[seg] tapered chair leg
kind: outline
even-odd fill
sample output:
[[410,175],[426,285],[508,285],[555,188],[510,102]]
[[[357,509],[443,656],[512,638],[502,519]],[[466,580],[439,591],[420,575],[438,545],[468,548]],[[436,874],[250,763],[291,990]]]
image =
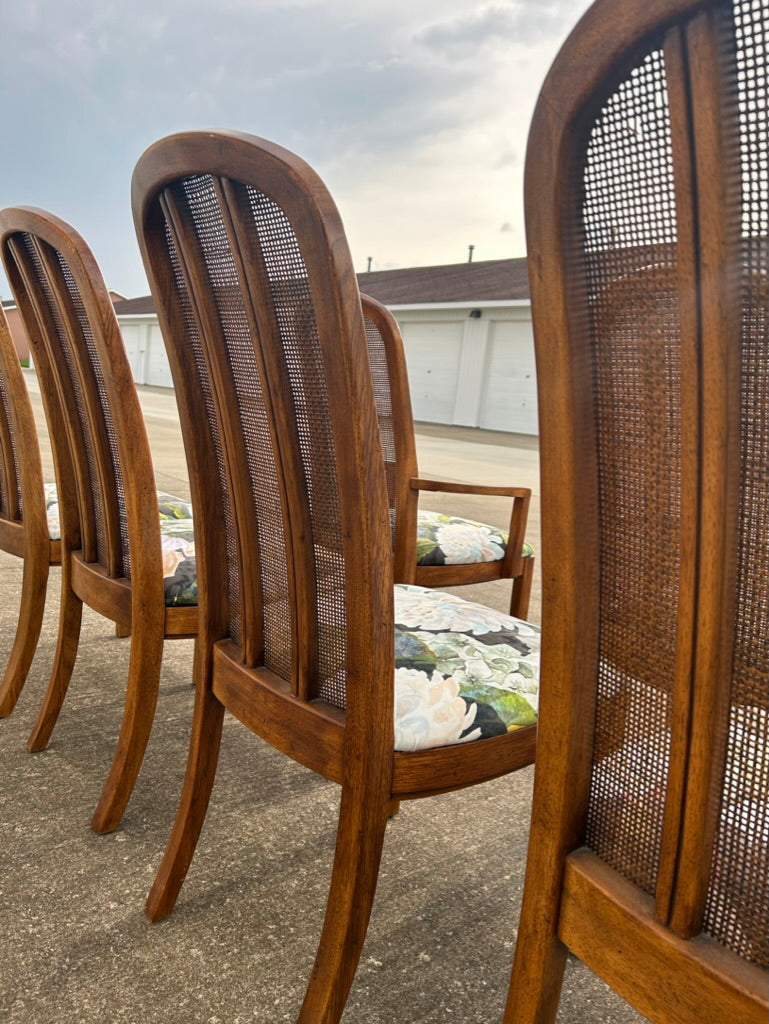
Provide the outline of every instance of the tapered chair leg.
[[162,621],[138,623],[132,633],[126,700],[120,734],[111,769],[91,821],[92,826],[98,833],[109,833],[117,827],[132,793],[142,762],[152,728],[159,687],[163,645],[163,625]]
[[381,800],[343,788],[340,810],[335,859],[323,930],[313,970],[297,1024],[337,1024],[342,1015],[364,943],[376,887],[385,832],[390,806],[389,799]]
[[554,1024],[558,1012],[559,1002],[567,956],[567,951],[554,933],[548,935],[545,923],[537,934],[519,936],[518,941],[520,948],[516,948],[516,959],[507,1001],[503,1024]]
[[61,598],[57,646],[48,689],[35,724],[26,744],[30,751],[38,751],[44,749],[47,745],[56,723],[68,688],[74,666],[78,648],[82,618],[82,602],[73,592],[70,585],[70,569],[63,559],[61,578]]
[[199,684],[196,693],[196,700],[185,780],[175,822],[164,857],[145,905],[145,913],[151,921],[161,920],[171,913],[191,862],[205,817],[216,773],[225,707],[216,699],[207,684]]
[[5,717],[13,711],[25,682],[36,650],[41,630],[45,606],[49,564],[48,553],[44,552],[39,558],[26,557],[24,561],[22,589],[18,624],[14,642],[0,689],[0,717]]

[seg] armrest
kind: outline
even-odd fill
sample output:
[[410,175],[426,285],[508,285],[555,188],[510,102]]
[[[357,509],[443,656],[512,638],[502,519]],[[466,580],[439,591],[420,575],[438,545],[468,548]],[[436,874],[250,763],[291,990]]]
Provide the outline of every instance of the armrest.
[[470,484],[412,477],[409,482],[410,489],[452,493],[473,494],[495,496],[507,496],[529,500],[532,492],[529,488]]
[[531,488],[469,484],[437,480],[431,480],[414,477],[409,480],[409,486],[412,490],[487,496],[500,496],[513,498],[507,544],[503,567],[504,572],[510,576],[519,576],[523,570],[522,563],[522,552],[524,543],[531,493]]

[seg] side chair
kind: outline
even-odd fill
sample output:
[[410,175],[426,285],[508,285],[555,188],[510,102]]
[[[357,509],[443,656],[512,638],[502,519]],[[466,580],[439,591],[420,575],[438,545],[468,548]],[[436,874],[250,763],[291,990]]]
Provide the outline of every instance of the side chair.
[[12,713],[23,687],[37,647],[44,615],[49,566],[61,564],[61,545],[58,536],[52,537],[46,514],[46,498],[38,438],[33,411],[17,352],[4,312],[0,308],[0,549],[23,559],[22,586],[18,623],[14,640],[0,685],[0,718]]
[[520,620],[415,584],[393,586],[393,559],[386,482],[358,287],[339,215],[322,182],[302,160],[277,145],[235,132],[184,133],[158,142],[138,161],[132,187],[135,223],[168,352],[179,404],[196,516],[200,622],[197,694],[187,773],[175,826],[147,903],[147,915],[154,921],[171,913],[191,861],[213,785],[225,707],[262,740],[342,788],[336,848],[325,922],[299,1019],[304,1024],[331,1024],[341,1017],[365,938],[388,818],[400,801],[443,793],[494,778],[532,763],[535,742],[538,630]]
[[[360,294],[375,395],[381,444],[384,457],[393,542],[395,582],[414,583],[429,587],[444,587],[512,578],[511,615],[525,619],[528,612],[534,568],[534,553],[525,536],[531,492],[529,488],[479,485],[420,478],[405,353],[398,323],[387,308],[366,294]],[[448,513],[437,513],[418,506],[420,492],[513,497],[508,531]]]
[[135,783],[151,729],[157,696],[164,637],[193,637],[198,629],[191,511],[188,503],[156,492],[150,452],[138,398],[111,300],[90,250],[74,230],[53,215],[33,208],[13,208],[0,211],[0,248],[5,269],[27,329],[49,427],[57,478],[61,533],[62,593],[58,640],[48,690],[28,743],[30,751],[46,747],[66,694],[77,654],[83,602],[116,624],[119,634],[130,634],[130,653],[124,714],[113,763],[91,823],[97,831],[109,832],[118,825]]
[[539,734],[527,872],[505,1024],[546,1024],[555,1020],[568,950],[654,1024],[766,1024],[769,1013],[769,265],[768,85],[769,5],[748,0],[646,0],[597,0],[568,39],[544,83],[529,136],[525,181],[527,236],[539,383],[542,482],[543,640]]

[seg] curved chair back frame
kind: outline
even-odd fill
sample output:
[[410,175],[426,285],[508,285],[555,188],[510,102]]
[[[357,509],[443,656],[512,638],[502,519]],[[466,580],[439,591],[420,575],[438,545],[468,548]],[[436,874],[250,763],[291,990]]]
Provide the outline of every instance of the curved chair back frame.
[[410,753],[394,752],[394,629],[392,543],[385,476],[357,282],[338,213],[322,182],[302,160],[273,143],[233,133],[186,133],[160,141],[143,156],[134,173],[133,198],[137,231],[169,354],[187,452],[196,521],[200,593],[200,675],[187,774],[175,828],[148,901],[147,914],[154,920],[171,912],[189,866],[211,793],[225,707],[273,746],[342,787],[336,852],[325,923],[312,976],[299,1019],[307,1024],[339,1021],[357,964],[374,895],[385,825],[400,800],[458,788],[531,763],[535,727],[498,737]]
[[113,765],[92,822],[100,832],[116,827],[132,790],[150,732],[156,699],[164,635],[195,635],[196,609],[166,609],[157,501],[150,451],[138,398],[110,297],[92,254],[81,237],[67,224],[45,211],[24,207],[0,211],[0,243],[3,261],[27,329],[48,420],[56,470],[62,529],[62,597],[59,638],[49,688],[29,744],[31,750],[44,748],[53,729],[71,677],[78,644],[83,601],[131,634],[128,690],[122,728]]
[[5,314],[0,310],[0,549],[24,559],[22,589],[18,626],[0,688],[0,717],[10,714],[24,685],[37,645],[43,620],[49,565],[60,563],[60,541],[50,539],[47,521],[42,468],[37,434],[32,407],[16,349]]
[[767,302],[766,50],[769,33],[767,6],[743,1],[654,0],[641,4],[598,1],[575,29],[545,82],[528,140],[526,210],[540,401],[544,586],[540,731],[527,881],[506,1022],[521,1024],[554,1020],[567,948],[571,949],[652,1021],[691,1024],[704,1019],[766,1020],[769,911],[766,865],[769,805],[764,767],[769,757],[768,499]]

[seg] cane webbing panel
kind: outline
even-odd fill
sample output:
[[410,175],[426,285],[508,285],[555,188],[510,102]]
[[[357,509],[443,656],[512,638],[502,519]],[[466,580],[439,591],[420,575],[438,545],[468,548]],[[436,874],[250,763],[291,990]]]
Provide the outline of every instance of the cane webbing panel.
[[[211,352],[209,339],[199,337],[178,256],[172,253],[180,295],[206,396],[206,410],[215,432],[224,498],[230,587],[230,635],[245,648],[240,590],[255,586],[264,640],[264,665],[285,679],[292,679],[297,646],[291,609],[284,521],[293,522],[291,510],[284,510],[279,475],[295,443],[301,468],[301,487],[308,500],[312,536],[303,537],[304,551],[314,566],[314,594],[305,595],[307,605],[315,609],[319,641],[317,693],[339,706],[344,706],[345,623],[344,580],[335,458],[330,432],[325,375],[306,270],[292,230],[282,210],[255,189],[229,191],[207,175],[189,177],[170,188],[177,209],[197,241],[201,272],[210,286],[228,368],[232,378],[249,477],[251,509],[259,540],[259,580],[240,578],[240,568],[249,558],[238,550],[240,538],[228,489],[228,469],[216,422],[217,394],[205,371],[204,346]],[[275,344],[284,371],[280,386],[288,389],[291,421],[296,423],[296,438],[279,436],[280,466],[276,461],[270,419],[275,390],[266,401],[262,370],[250,324],[249,298],[238,272],[227,227],[231,221],[247,234],[249,253],[259,253],[260,266],[246,268],[265,292],[256,303],[270,309],[266,323],[264,310],[254,312],[255,320],[265,332],[264,344]],[[226,192],[230,208],[224,213],[221,206]]]
[[767,60],[769,56],[769,8],[765,5],[739,0],[735,4],[740,160],[742,183],[742,250],[741,405],[739,539],[731,705],[723,797],[704,925],[709,934],[736,952],[762,966],[769,967],[769,305],[767,237],[769,233],[769,136],[767,132]]
[[100,405],[109,448],[109,462],[112,467],[117,498],[120,529],[122,557],[122,575],[130,579],[131,567],[123,477],[114,423],[104,379],[105,372],[95,343],[91,326],[80,292],[69,267],[61,254],[57,252],[56,257],[79,324],[84,338],[93,375],[96,381]]
[[369,361],[374,389],[380,444],[384,458],[391,530],[394,542],[396,526],[395,487],[396,473],[396,447],[390,384],[385,348],[381,333],[374,321],[364,315],[364,322],[367,342]]
[[231,502],[227,484],[222,445],[213,399],[210,377],[196,320],[173,233],[167,221],[165,227],[165,240],[176,287],[177,294],[185,325],[185,339],[192,351],[200,390],[203,397],[203,411],[207,420],[216,456],[219,488],[223,506],[227,557],[227,578],[228,620],[231,633],[236,642],[241,642],[240,577],[235,540]]
[[[316,593],[308,596],[310,607],[317,601],[319,696],[337,706],[345,707],[346,621],[345,592],[345,569],[340,523],[340,510],[334,442],[331,431],[328,403],[329,391],[307,270],[292,227],[284,213],[273,201],[255,189],[248,188],[253,225],[262,254],[280,335],[280,343],[290,386],[292,410],[298,431],[299,453],[310,508]],[[279,552],[265,549],[262,556],[281,572],[284,564]]]
[[[7,519],[23,519],[23,509],[19,478],[19,468],[17,446],[11,419],[10,399],[4,375],[0,371],[0,401],[4,418],[8,428],[4,433],[8,437],[10,450],[2,452],[2,460],[8,472],[8,480],[5,471],[0,471],[0,516]],[[15,509],[18,509],[18,516],[15,515]]]
[[[101,564],[107,563],[107,549],[103,501],[99,482],[96,455],[87,416],[85,400],[82,391],[80,379],[68,336],[51,286],[37,250],[37,245],[50,249],[47,244],[25,232],[19,236],[26,253],[30,274],[34,282],[41,306],[47,310],[55,329],[60,348],[64,356],[68,379],[62,383],[65,390],[72,393],[76,406],[78,422],[75,426],[82,441],[86,457],[86,465],[80,468],[88,483],[88,493],[80,496],[79,512],[91,517],[95,530],[97,561]],[[59,254],[54,250],[49,250],[57,261]],[[73,458],[77,457],[73,451]]]
[[599,677],[597,691],[595,754],[586,835],[588,845],[619,872],[649,893],[654,891],[660,847],[669,751],[669,721],[680,567],[679,534],[681,480],[680,347],[678,308],[671,280],[672,243],[677,239],[671,139],[662,52],[653,49],[608,99],[594,125],[588,147],[584,179],[583,228],[593,354],[599,487],[600,597]]

